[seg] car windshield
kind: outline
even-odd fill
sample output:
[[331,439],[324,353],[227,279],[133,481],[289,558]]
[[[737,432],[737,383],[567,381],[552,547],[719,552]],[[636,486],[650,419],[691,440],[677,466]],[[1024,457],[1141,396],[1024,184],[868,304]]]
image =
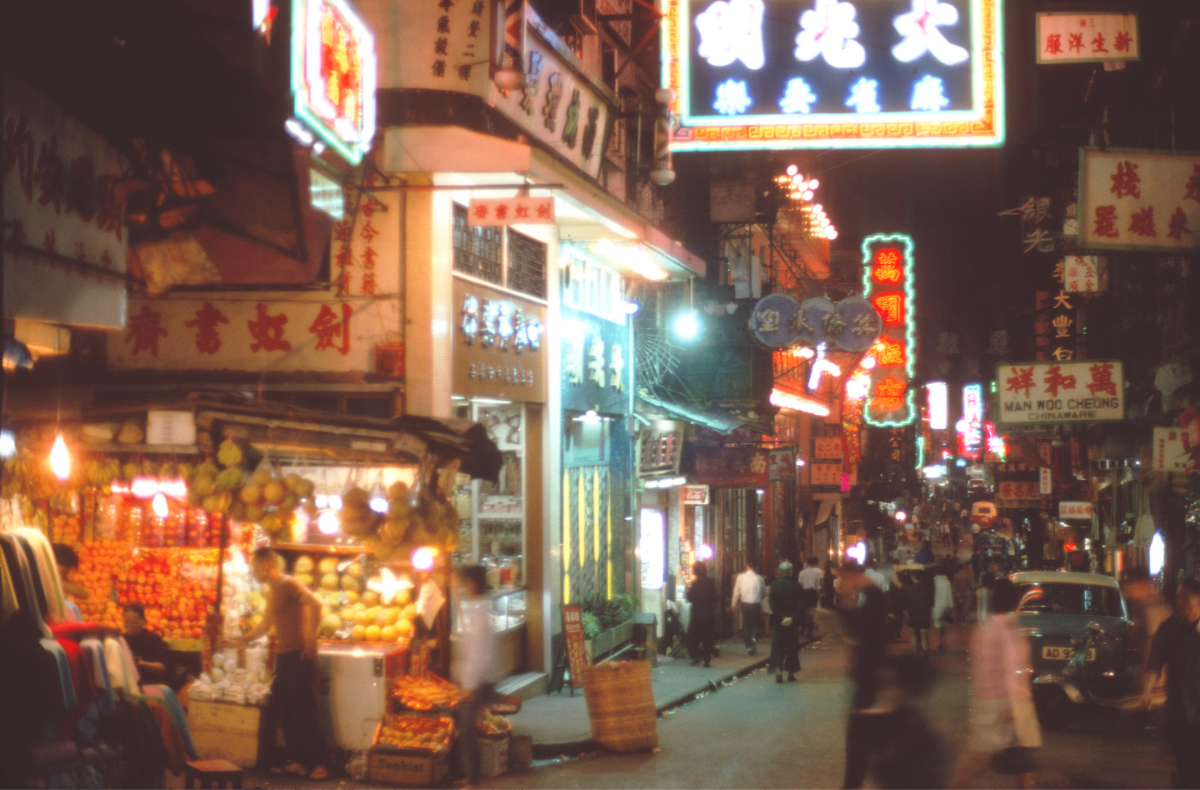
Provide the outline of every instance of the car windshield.
[[1016,587],[1021,597],[1016,613],[1045,613],[1091,615],[1111,617],[1124,617],[1119,590],[1107,586],[1066,583],[1018,583]]

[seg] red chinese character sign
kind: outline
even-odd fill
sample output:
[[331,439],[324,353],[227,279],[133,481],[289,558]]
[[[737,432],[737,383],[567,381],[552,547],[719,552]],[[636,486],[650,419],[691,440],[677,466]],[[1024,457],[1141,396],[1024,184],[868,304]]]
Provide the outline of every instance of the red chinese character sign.
[[473,227],[488,226],[505,226],[525,224],[555,224],[554,198],[550,196],[542,197],[518,197],[508,198],[471,198],[468,210],[468,225]]
[[870,383],[864,409],[864,418],[868,424],[876,426],[902,426],[911,423],[916,416],[915,395],[910,385],[915,368],[915,342],[913,241],[910,237],[900,234],[870,236],[863,241],[864,271],[864,294],[882,320],[882,333],[869,352],[876,365],[870,372]]
[[1077,14],[1037,13],[1037,64],[1130,61],[1140,60],[1140,42],[1136,15],[1108,14]]
[[376,130],[376,82],[377,76],[374,37],[352,7],[343,0],[293,0],[292,58],[292,85],[295,115],[326,143],[351,164],[358,164],[369,149]]
[[1168,251],[1190,251],[1200,247],[1200,154],[1174,154],[1156,151],[1082,148],[1080,152],[1079,185],[1079,239],[1081,247],[1088,249],[1114,249]]
[[999,394],[999,421],[1003,424],[1018,424],[1107,421],[1124,419],[1124,384],[1122,363],[1118,361],[1088,361],[1003,364],[996,369]]

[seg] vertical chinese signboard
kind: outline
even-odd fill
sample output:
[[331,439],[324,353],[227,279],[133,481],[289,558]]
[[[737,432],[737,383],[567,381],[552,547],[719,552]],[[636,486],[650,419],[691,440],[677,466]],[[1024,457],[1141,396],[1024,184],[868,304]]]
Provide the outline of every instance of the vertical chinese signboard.
[[1123,364],[1118,361],[1086,361],[1003,364],[997,367],[999,390],[1000,423],[1019,424],[1111,421],[1124,419],[1124,393]]
[[292,57],[292,84],[295,114],[303,123],[352,165],[357,165],[370,148],[376,126],[376,61],[374,37],[350,5],[342,0],[293,0]]
[[915,369],[915,339],[913,241],[906,234],[868,236],[863,242],[864,270],[864,294],[881,317],[884,329],[870,353],[877,365],[871,371],[871,379],[864,409],[864,419],[872,426],[904,426],[912,423],[916,416],[915,395],[910,385]]
[[1156,151],[1082,148],[1080,152],[1079,183],[1079,238],[1081,247],[1089,249],[1116,249],[1166,251],[1193,251],[1200,245],[1200,154],[1174,154]]
[[563,627],[570,678],[570,686],[572,690],[583,687],[583,669],[588,663],[584,641],[585,636],[582,625],[582,613],[580,605],[564,605],[562,609]]

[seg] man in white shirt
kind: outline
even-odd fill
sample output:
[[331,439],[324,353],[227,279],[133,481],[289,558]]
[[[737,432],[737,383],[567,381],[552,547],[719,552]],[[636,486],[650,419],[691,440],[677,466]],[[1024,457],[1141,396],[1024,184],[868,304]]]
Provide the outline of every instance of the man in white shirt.
[[877,563],[873,560],[867,563],[867,568],[864,573],[882,592],[887,593],[890,588],[890,581],[886,575],[878,569]]
[[819,601],[824,574],[819,565],[819,560],[815,557],[810,557],[806,562],[806,567],[798,575],[798,581],[802,590],[803,612],[803,621],[801,625],[801,635],[811,638],[815,631],[815,610]]
[[761,607],[764,579],[758,574],[752,561],[747,561],[746,570],[736,577],[733,587],[732,606],[740,607],[742,619],[742,629],[744,641],[750,655],[755,655],[757,639],[761,622]]

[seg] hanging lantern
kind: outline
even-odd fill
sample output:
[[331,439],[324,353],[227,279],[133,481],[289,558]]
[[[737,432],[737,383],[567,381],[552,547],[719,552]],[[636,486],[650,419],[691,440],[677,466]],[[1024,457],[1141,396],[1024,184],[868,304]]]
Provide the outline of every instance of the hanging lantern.
[[71,462],[70,456],[61,432],[59,432],[54,442],[49,458],[49,462],[52,469],[57,478],[61,481],[65,481],[70,476]]

